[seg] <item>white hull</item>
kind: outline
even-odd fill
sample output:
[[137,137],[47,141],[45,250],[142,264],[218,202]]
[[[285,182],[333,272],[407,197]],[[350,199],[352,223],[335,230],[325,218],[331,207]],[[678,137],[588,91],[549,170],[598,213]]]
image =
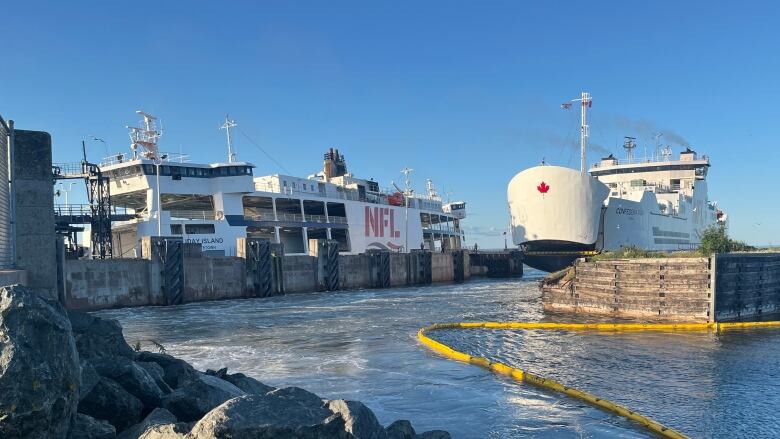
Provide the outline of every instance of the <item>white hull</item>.
[[[630,246],[653,251],[671,251],[698,247],[702,232],[718,221],[718,211],[707,199],[707,185],[704,179],[679,180],[674,178],[688,170],[674,170],[677,165],[681,169],[695,166],[699,163],[678,165],[672,163],[655,166],[651,164],[639,164],[630,172],[624,172],[616,163],[614,167],[594,168],[588,173],[556,166],[537,166],[518,173],[509,184],[508,193],[513,243],[526,249],[526,264],[548,271],[564,268],[585,251],[616,250]],[[662,174],[673,181],[682,181],[683,187],[672,188],[634,178]],[[657,171],[659,167],[673,169]],[[601,174],[594,178],[590,173]]]

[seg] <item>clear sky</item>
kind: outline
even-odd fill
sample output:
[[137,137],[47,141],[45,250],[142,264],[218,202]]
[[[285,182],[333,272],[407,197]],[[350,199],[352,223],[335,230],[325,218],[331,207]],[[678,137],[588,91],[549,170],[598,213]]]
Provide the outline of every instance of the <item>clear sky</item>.
[[621,155],[622,136],[637,136],[640,154],[653,147],[652,132],[663,131],[677,153],[683,141],[711,157],[710,196],[730,215],[732,236],[757,244],[780,244],[780,196],[776,192],[780,158],[777,146],[780,88],[780,7],[777,2],[680,1],[545,2],[363,1],[141,2],[101,1],[56,2],[18,1],[0,4],[0,36],[5,54],[0,72],[0,114],[16,121],[18,128],[46,130],[53,135],[55,161],[78,161],[81,140],[92,134],[109,143],[88,142],[89,156],[94,160],[130,146],[125,126],[137,124],[134,110],[143,109],[161,117],[165,133],[161,141],[162,150],[188,152],[196,162],[214,162],[226,157],[224,132],[217,129],[226,113],[285,169],[272,162],[240,132],[235,136],[239,159],[257,164],[256,175],[283,172],[304,176],[319,170],[325,149],[339,146],[355,175],[374,178],[386,186],[402,180],[400,169],[409,165],[418,191],[430,177],[440,189],[468,202],[468,241],[486,247],[502,246],[507,222],[506,185],[514,174],[545,159],[548,163],[578,167],[578,113],[561,111],[560,104],[588,90],[593,96],[590,163],[609,150]]

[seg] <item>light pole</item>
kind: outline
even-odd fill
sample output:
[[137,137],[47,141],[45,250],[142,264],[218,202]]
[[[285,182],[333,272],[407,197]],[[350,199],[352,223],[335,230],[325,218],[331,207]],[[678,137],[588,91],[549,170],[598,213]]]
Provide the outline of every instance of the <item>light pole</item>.
[[61,188],[61,192],[65,193],[64,194],[65,200],[65,204],[64,204],[66,211],[69,207],[69,193],[72,189],[75,182],[70,182],[67,190],[65,187],[64,183],[60,182],[59,184]]
[[405,204],[405,250],[408,254],[410,252],[409,245],[409,235],[408,216],[409,198],[411,194],[411,178],[410,176],[413,171],[413,169],[406,167],[400,171],[405,175],[405,192],[404,196]]
[[157,214],[158,236],[162,236],[162,226],[161,215],[162,211],[161,200],[160,175],[160,165],[165,158],[168,156],[164,154],[162,156],[154,158],[154,161],[156,169],[156,192]]

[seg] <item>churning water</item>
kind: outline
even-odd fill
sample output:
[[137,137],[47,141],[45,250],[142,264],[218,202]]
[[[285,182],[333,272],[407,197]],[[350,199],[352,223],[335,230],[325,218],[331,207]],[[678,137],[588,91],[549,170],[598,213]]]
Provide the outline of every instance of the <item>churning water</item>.
[[[251,375],[272,386],[301,386],[326,398],[360,399],[376,413],[383,425],[397,419],[410,419],[418,430],[447,429],[457,438],[570,437],[648,437],[639,426],[567,397],[505,379],[477,367],[440,358],[418,343],[415,336],[418,328],[439,321],[570,321],[571,316],[543,314],[537,284],[539,273],[531,271],[524,280],[475,281],[459,285],[292,295],[267,299],[252,299],[104,311],[98,314],[119,319],[130,342],[156,340],[170,353],[187,360],[200,369],[225,367]],[[729,331],[721,334],[681,332],[578,333],[558,331],[473,330],[434,331],[431,336],[456,348],[546,376],[615,401],[693,437],[780,437],[780,330]]]

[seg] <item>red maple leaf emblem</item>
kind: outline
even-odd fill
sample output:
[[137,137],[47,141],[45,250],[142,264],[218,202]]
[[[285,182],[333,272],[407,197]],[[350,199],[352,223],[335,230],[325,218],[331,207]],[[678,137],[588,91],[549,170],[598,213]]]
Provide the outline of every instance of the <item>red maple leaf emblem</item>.
[[543,180],[537,187],[538,191],[543,194],[547,193],[550,188],[549,184],[548,186]]

